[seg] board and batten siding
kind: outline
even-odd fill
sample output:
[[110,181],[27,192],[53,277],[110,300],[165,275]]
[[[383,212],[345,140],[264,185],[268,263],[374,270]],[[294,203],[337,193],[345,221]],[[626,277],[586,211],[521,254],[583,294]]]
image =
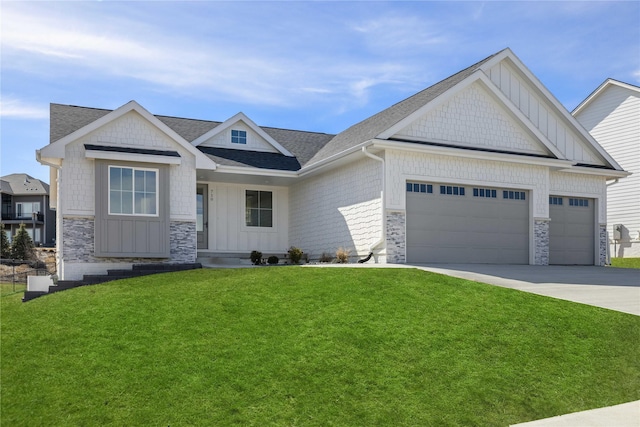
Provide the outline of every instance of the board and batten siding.
[[[625,227],[622,231],[622,241],[627,242],[640,240],[640,91],[636,91],[619,86],[613,83],[576,114],[576,118],[591,134],[604,149],[616,160],[624,170],[633,174],[608,187],[607,192],[607,228],[611,238],[613,235],[613,226],[620,223]],[[623,248],[616,256],[632,256],[626,253],[629,248]],[[634,251],[634,256],[640,256],[640,241]]]
[[341,247],[350,251],[353,257],[368,255],[369,247],[382,237],[381,191],[382,187],[382,168],[380,162],[367,158],[304,180],[292,186],[290,190],[290,238],[291,244],[300,248],[313,259],[317,259],[324,253],[334,256],[337,249]]
[[[232,253],[243,252],[249,253],[255,249],[264,253],[280,253],[285,254],[288,248],[289,195],[287,187],[279,187],[244,184],[230,184],[210,182],[198,182],[208,186],[208,248],[202,248],[201,251],[208,252]],[[273,196],[273,227],[246,227],[245,200],[246,190],[271,191]],[[195,201],[195,185],[192,192]]]
[[598,165],[604,165],[603,161],[591,150],[580,142],[580,136],[570,129],[570,125],[559,115],[553,111],[551,106],[542,101],[543,96],[521,78],[512,66],[503,61],[490,68],[487,72],[492,82],[496,84],[499,88],[514,104],[547,138],[553,144],[568,158],[577,162]]

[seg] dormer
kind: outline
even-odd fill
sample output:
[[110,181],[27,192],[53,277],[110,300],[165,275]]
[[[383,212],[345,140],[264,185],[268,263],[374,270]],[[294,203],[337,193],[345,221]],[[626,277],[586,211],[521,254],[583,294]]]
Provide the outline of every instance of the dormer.
[[270,136],[243,113],[240,112],[201,136],[192,142],[193,146],[197,146],[261,152],[278,153],[290,157],[294,156],[274,139]]

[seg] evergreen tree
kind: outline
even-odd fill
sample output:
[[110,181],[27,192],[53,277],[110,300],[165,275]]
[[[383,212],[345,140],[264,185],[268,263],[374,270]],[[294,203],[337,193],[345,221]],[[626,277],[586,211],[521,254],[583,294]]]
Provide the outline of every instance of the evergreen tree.
[[35,260],[36,256],[33,241],[29,235],[26,229],[25,224],[21,224],[19,229],[14,238],[11,247],[11,252],[12,258],[22,260]]
[[7,235],[2,224],[0,224],[1,231],[0,234],[0,258],[6,259],[11,258],[11,246]]

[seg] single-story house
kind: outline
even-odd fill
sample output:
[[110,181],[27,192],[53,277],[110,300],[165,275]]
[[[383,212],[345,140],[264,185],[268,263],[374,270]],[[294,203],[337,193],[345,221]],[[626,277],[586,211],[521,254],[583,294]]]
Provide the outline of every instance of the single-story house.
[[610,183],[607,188],[607,217],[611,256],[616,257],[640,257],[640,87],[608,78],[571,113],[609,154],[627,171],[633,174],[627,178]]
[[178,263],[257,250],[281,255],[291,246],[300,247],[312,260],[343,246],[355,257],[365,257],[372,251],[375,263],[480,263],[604,265],[606,258],[606,182],[628,175],[509,49],[505,49],[374,115],[336,135],[262,127],[241,112],[223,122],[155,116],[133,100],[114,110],[51,104],[51,143],[36,152],[38,161],[51,167],[52,197],[57,204],[59,273],[64,280],[144,262]]

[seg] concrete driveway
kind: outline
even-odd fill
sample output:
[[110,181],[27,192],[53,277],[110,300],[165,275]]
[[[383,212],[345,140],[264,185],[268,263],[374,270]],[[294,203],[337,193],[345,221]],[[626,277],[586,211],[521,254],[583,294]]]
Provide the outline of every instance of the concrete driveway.
[[551,266],[463,264],[417,264],[415,267],[425,270],[452,276],[514,289],[628,313],[640,316],[640,270],[591,266]]

